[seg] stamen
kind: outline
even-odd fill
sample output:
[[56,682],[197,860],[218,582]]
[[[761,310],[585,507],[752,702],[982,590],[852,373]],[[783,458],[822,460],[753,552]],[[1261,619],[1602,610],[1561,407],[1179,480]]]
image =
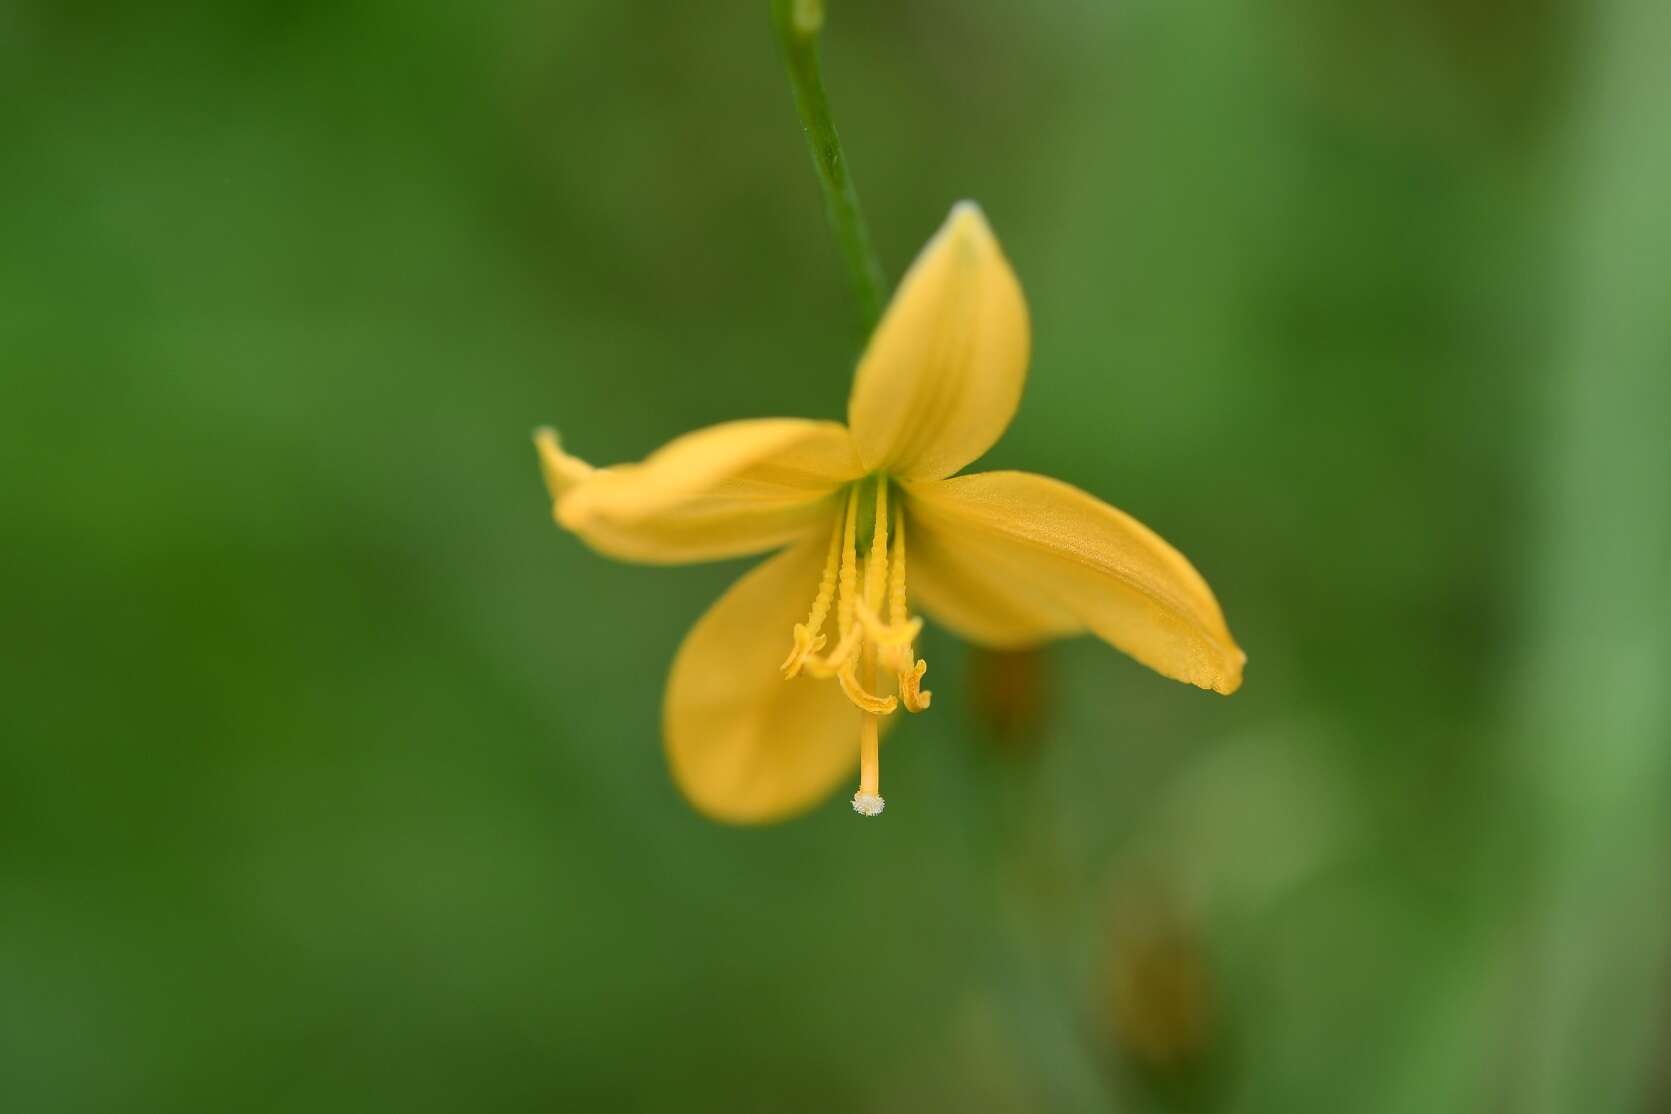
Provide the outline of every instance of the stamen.
[[844,517],[838,517],[833,526],[828,553],[819,587],[805,624],[796,624],[793,629],[794,646],[780,668],[786,680],[791,679],[799,673],[808,656],[823,648],[827,640],[821,631],[835,594],[838,569],[844,532]]
[[[870,692],[875,686],[875,652],[868,650],[861,656],[870,678],[868,686],[860,683],[856,672],[859,662],[854,659],[847,640],[856,634],[862,637],[868,626],[863,617],[868,613],[872,615],[881,602],[887,567],[887,476],[878,474],[873,535],[870,552],[865,563],[865,597],[843,602],[845,611],[861,620],[846,630],[842,648],[846,650],[837,677],[846,697],[871,717],[892,714],[899,704],[895,696],[879,697]],[[856,509],[857,488],[855,484],[852,506]]]
[[[804,672],[817,679],[836,679],[846,697],[861,711],[860,785],[852,800],[855,811],[866,816],[880,815],[885,805],[879,791],[879,717],[892,714],[901,706],[915,713],[927,709],[932,695],[920,687],[927,663],[915,657],[913,646],[923,627],[922,619],[909,616],[906,585],[906,545],[903,506],[888,512],[888,477],[877,474],[874,515],[868,553],[862,558],[863,582],[861,590],[858,542],[860,482],[849,486],[845,507],[832,528],[830,543],[819,585],[806,622],[793,625],[793,645],[781,668],[786,680]],[[875,691],[879,666],[896,676],[898,695],[878,695]],[[836,615],[837,643],[828,654],[820,655],[828,640],[823,630],[833,605]],[[880,618],[885,603],[889,619]]]
[[910,635],[904,642],[885,651],[887,664],[895,671],[900,701],[908,712],[916,713],[927,710],[933,693],[920,689],[921,680],[927,668],[926,661],[915,657],[912,644],[921,627],[921,619],[907,621],[906,564],[906,540],[903,508],[896,512],[892,561],[890,571],[890,626],[893,631],[910,630]]
[[879,610],[882,604],[882,595],[886,582],[888,562],[888,530],[887,497],[888,481],[886,475],[878,475],[877,484],[873,535],[870,553],[866,561],[865,592],[863,602],[872,612]]
[[857,554],[856,535],[858,511],[858,484],[850,488],[844,528],[843,550],[840,571],[840,586],[841,598],[838,610],[838,628],[844,642],[853,626],[853,612],[857,589]]
[[837,610],[838,629],[841,637],[835,650],[823,659],[808,655],[804,659],[804,666],[811,675],[818,678],[838,676],[845,663],[851,661],[862,639],[862,630],[855,625],[854,618],[858,588],[858,564],[856,534],[858,511],[858,485],[854,484],[849,493],[842,532],[842,548],[839,577],[840,600]]
[[906,619],[906,559],[904,514],[902,506],[896,512],[893,556],[890,571],[890,621],[897,626]]

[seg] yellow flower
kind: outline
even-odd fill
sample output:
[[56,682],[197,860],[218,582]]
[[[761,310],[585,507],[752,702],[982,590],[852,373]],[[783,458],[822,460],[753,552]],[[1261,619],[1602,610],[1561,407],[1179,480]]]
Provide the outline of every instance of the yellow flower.
[[909,270],[857,366],[846,423],[797,419],[742,420],[683,435],[639,463],[597,470],[564,452],[550,429],[535,437],[558,522],[605,555],[640,562],[681,563],[783,549],[737,581],[689,632],[673,663],[664,700],[664,740],[674,780],[696,808],[715,819],[748,824],[782,819],[813,806],[860,765],[854,810],[869,816],[882,812],[877,751],[882,722],[900,710],[922,712],[931,702],[913,646],[923,622],[907,612],[907,591],[933,619],[979,645],[1015,647],[1088,631],[1164,675],[1228,695],[1240,685],[1245,656],[1231,637],[1213,593],[1187,560],[1141,523],[1068,484],[1019,471],[952,476],[995,444],[1017,408],[1029,360],[1029,318],[1019,285],[978,206],[961,202]]

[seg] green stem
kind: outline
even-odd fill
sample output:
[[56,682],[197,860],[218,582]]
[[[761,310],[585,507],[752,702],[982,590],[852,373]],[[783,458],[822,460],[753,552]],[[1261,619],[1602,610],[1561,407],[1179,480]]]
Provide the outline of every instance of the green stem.
[[873,329],[879,319],[885,299],[886,283],[859,206],[859,201],[831,115],[822,78],[817,39],[824,22],[823,0],[771,0],[772,21],[782,46],[797,109],[823,191],[828,219],[845,262],[865,333]]

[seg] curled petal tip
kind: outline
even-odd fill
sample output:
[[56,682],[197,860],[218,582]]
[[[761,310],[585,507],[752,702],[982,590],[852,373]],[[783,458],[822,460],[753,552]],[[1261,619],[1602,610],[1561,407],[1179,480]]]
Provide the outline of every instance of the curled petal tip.
[[549,493],[554,500],[559,500],[593,474],[594,470],[589,464],[563,451],[556,429],[542,425],[534,430],[532,437],[539,458],[541,470]]

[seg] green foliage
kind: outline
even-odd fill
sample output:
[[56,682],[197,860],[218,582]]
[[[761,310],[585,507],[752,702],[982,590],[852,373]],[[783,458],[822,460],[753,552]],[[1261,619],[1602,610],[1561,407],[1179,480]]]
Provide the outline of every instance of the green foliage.
[[968,691],[984,666],[939,630],[925,635],[935,705],[888,742],[886,818],[860,824],[840,798],[809,819],[762,832],[716,828],[687,811],[662,771],[658,694],[678,638],[743,565],[634,569],[603,561],[551,526],[527,433],[548,421],[588,460],[629,460],[688,428],[743,415],[843,416],[853,312],[764,4],[106,4],[19,0],[0,13],[5,172],[0,175],[0,630],[0,1106],[21,1111],[483,1109],[1464,1111],[1664,1108],[1650,1065],[1666,1042],[1668,631],[1667,209],[1663,3],[1029,4],[848,0],[826,11],[823,67],[890,278],[961,196],[981,201],[1027,289],[1036,333],[1032,377],[1018,422],[986,463],[1059,475],[1135,513],[1185,550],[1214,584],[1251,665],[1229,701],[1165,682],[1089,641],[1055,647],[1037,664],[1049,707],[1021,741]]

